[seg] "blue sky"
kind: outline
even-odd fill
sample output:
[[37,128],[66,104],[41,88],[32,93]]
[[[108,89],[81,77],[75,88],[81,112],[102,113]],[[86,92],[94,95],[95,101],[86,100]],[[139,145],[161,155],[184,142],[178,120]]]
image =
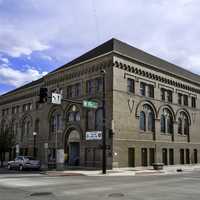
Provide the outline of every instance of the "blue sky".
[[195,73],[200,74],[200,47],[199,43],[200,27],[198,20],[200,17],[200,0],[100,0],[75,0],[71,1],[61,0],[0,0],[0,94],[4,93],[31,81],[38,79],[54,69],[111,38],[114,37],[130,44],[185,68]]

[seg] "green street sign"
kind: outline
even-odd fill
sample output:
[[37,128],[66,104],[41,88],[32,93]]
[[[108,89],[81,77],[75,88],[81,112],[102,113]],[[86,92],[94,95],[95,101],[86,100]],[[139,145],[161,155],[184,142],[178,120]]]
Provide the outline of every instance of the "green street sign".
[[94,109],[98,108],[98,103],[93,101],[92,101],[83,100],[83,107],[90,108],[94,108]]

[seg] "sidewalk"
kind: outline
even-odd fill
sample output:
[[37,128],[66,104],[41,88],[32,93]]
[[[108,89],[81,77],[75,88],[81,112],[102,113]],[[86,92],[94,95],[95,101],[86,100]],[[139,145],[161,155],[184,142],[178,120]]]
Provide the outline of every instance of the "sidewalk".
[[200,171],[200,164],[192,165],[193,164],[189,165],[180,165],[166,166],[165,165],[163,170],[154,170],[153,167],[145,167],[125,168],[115,168],[111,170],[107,170],[107,174],[102,174],[102,171],[100,170],[75,170],[55,171],[49,171],[43,172],[46,174],[50,176],[131,176],[150,175],[165,175],[169,174],[188,173],[194,171]]

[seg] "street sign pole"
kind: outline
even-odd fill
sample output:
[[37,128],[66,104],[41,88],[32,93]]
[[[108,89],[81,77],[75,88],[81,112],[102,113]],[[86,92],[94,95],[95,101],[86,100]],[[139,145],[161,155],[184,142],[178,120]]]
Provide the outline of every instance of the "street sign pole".
[[102,83],[103,81],[102,86],[103,86],[102,89],[103,94],[102,95],[102,100],[103,116],[103,125],[102,140],[102,173],[105,174],[106,174],[107,163],[106,154],[106,123],[105,125],[106,121],[105,105],[105,74],[106,74],[105,70],[103,70],[101,71],[102,75]]

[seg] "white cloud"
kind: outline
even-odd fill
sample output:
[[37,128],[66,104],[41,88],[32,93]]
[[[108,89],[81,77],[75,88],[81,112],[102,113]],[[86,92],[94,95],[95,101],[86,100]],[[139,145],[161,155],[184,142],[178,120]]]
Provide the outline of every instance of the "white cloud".
[[52,61],[54,59],[50,56],[46,55],[41,55],[41,58],[45,60]]
[[2,58],[1,60],[5,63],[8,64],[9,62],[10,61],[6,58]]
[[28,56],[34,51],[42,51],[46,50],[50,48],[49,46],[41,42],[37,37],[30,34],[27,34],[26,32],[9,25],[1,24],[0,27],[0,45],[1,47],[0,51],[4,53],[5,54],[7,54],[12,57],[19,57],[23,55],[27,55]]
[[8,64],[9,62],[8,58],[4,57],[0,54],[0,61],[4,63]]
[[3,65],[0,65],[0,83],[2,84],[6,84],[11,86],[18,87],[23,85],[34,80],[36,80],[47,74],[47,72],[40,72],[35,69],[31,68],[29,68],[24,71],[17,70],[12,68],[5,64],[1,64]]

